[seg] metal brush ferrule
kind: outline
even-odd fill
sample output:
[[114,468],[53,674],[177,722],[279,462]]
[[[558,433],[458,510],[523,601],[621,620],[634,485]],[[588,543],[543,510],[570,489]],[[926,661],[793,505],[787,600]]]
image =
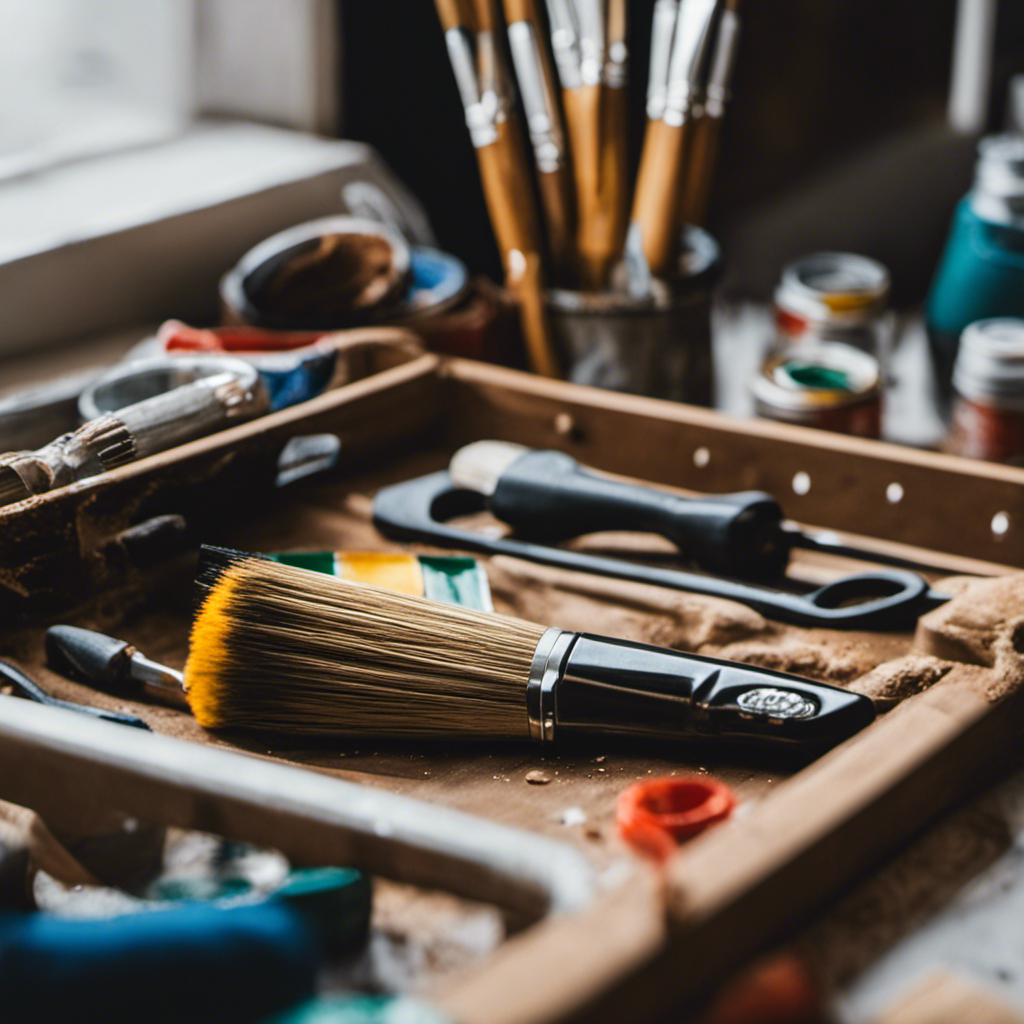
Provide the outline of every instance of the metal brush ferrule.
[[526,699],[530,739],[543,742],[555,739],[555,690],[561,678],[566,659],[579,634],[568,632],[555,628],[548,628],[542,636],[536,648],[527,682]]
[[659,120],[664,114],[667,96],[669,68],[672,54],[672,42],[679,10],[679,0],[657,0],[653,14],[646,113],[650,120]]
[[706,90],[705,113],[711,117],[720,118],[724,116],[725,107],[730,97],[730,84],[735,64],[740,28],[740,19],[736,12],[727,8],[722,13]]
[[564,89],[578,89],[581,85],[579,39],[574,13],[569,0],[548,0],[549,19],[551,28],[550,35],[553,54],[560,82]]
[[533,24],[521,21],[510,25],[508,31],[511,54],[518,81],[531,142],[539,170],[543,173],[555,173],[565,165],[565,145],[557,114],[557,103],[544,73],[540,45]]
[[671,55],[665,106],[663,118],[666,124],[678,127],[685,123],[700,90],[701,76],[710,42],[712,25],[720,0],[691,0],[690,4],[681,6]]

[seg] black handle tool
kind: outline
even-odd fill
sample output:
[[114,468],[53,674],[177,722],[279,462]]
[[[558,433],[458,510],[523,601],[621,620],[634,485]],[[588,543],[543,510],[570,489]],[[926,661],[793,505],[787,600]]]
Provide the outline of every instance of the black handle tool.
[[513,538],[494,538],[481,533],[448,525],[446,520],[485,509],[485,500],[480,491],[456,487],[446,470],[382,489],[376,496],[373,508],[374,522],[384,535],[397,539],[423,541],[443,547],[510,556],[567,569],[663,586],[740,602],[775,620],[804,625],[854,629],[883,630],[907,628],[923,613],[947,601],[949,596],[932,591],[924,578],[907,570],[891,569],[849,576],[803,594],[691,572],[646,565]]
[[45,644],[48,662],[51,668],[111,694],[137,700],[151,698],[180,709],[188,710],[181,673],[149,659],[127,642],[87,629],[66,625],[54,625],[47,630]]
[[24,697],[44,705],[61,708],[92,716],[101,720],[150,731],[150,727],[141,719],[133,715],[110,711],[57,698],[47,692],[12,663],[0,659],[0,682],[8,684]]

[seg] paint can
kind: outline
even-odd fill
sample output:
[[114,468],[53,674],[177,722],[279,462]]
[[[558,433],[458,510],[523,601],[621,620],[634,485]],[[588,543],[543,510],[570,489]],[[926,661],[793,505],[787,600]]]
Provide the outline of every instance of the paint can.
[[837,252],[821,252],[799,258],[785,267],[774,297],[776,326],[780,342],[799,342],[811,337],[823,337],[858,348],[884,362],[891,337],[891,319],[887,314],[890,279],[888,270],[876,261],[856,254]]
[[687,227],[679,271],[670,286],[658,287],[647,296],[637,298],[625,291],[593,292],[551,290],[545,295],[553,339],[568,378],[571,382],[702,405],[712,405],[714,394],[710,325],[712,293],[721,273],[721,251],[716,241],[702,229]]
[[985,320],[969,325],[962,335],[953,373],[954,404],[950,433],[946,446],[947,451],[968,457],[1024,466],[1024,319],[1001,318]]
[[870,438],[879,438],[881,431],[881,374],[878,360],[870,354],[843,342],[815,339],[802,345],[778,348],[769,354],[752,386],[757,413],[765,418]]

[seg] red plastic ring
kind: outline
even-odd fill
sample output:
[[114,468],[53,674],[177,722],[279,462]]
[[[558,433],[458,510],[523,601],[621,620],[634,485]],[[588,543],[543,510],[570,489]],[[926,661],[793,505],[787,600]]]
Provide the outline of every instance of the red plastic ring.
[[735,796],[725,784],[712,779],[694,776],[662,778],[638,782],[622,793],[617,804],[617,823],[621,837],[638,851],[663,861],[672,853],[678,842],[690,838],[729,816],[736,804]]

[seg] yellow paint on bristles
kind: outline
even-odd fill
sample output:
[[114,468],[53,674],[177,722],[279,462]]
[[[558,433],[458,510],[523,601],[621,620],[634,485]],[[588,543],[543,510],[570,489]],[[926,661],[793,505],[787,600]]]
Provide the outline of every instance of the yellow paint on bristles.
[[184,685],[188,702],[196,719],[202,727],[214,729],[223,724],[219,713],[222,671],[230,661],[228,642],[231,603],[238,586],[238,572],[236,568],[228,568],[210,591],[197,614],[191,631],[189,656],[184,671]]

